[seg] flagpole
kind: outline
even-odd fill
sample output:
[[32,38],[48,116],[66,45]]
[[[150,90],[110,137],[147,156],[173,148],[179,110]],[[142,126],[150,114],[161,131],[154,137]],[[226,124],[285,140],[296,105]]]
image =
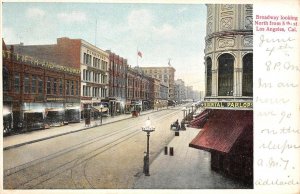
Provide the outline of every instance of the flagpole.
[[136,54],[137,60],[137,68],[138,66],[138,46],[137,48]]

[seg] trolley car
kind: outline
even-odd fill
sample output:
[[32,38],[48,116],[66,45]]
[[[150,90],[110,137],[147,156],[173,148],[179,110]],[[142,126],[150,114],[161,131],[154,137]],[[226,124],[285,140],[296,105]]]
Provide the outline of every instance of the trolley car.
[[55,127],[59,126],[63,126],[64,124],[65,114],[65,110],[62,108],[53,108],[49,109],[46,109],[46,123],[50,126],[55,126]]
[[72,123],[79,123],[81,118],[81,112],[80,107],[66,107],[65,112],[65,122]]

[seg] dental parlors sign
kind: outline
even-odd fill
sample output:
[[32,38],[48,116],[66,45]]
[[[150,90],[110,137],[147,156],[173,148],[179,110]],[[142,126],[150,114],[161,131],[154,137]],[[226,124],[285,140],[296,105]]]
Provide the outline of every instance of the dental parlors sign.
[[249,102],[241,101],[243,102],[233,101],[228,102],[222,101],[206,101],[201,104],[202,107],[206,108],[210,108],[227,109],[237,108],[242,109],[253,109],[253,102]]

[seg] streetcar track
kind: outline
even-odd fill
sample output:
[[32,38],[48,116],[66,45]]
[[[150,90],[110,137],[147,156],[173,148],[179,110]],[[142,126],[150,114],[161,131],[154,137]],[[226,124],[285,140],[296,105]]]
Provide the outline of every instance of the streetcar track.
[[[135,129],[131,132],[120,137],[113,141],[100,146],[95,149],[92,150],[87,153],[82,154],[78,157],[59,166],[54,170],[55,171],[50,170],[37,176],[18,185],[22,187],[27,185],[34,181],[39,179],[40,178],[45,180],[39,181],[37,181],[37,183],[31,186],[28,188],[32,188],[45,182],[68,170],[74,168],[84,162],[86,162],[85,166],[86,168],[87,161],[98,155],[119,144],[131,138],[136,135],[141,131]],[[28,166],[18,170],[11,174],[7,175],[4,176],[7,177],[18,172],[22,170],[25,170],[30,167],[36,164],[42,163],[55,158],[65,153],[65,154],[77,149],[87,145],[85,145],[79,147],[77,146],[81,144],[78,144],[70,150],[63,152],[64,150],[45,157],[45,159],[36,163],[33,162],[35,161],[28,162]],[[177,111],[176,111],[163,116],[164,117],[160,117],[156,120],[161,120],[169,116],[177,113]],[[103,135],[104,136],[112,136],[116,134],[116,132],[119,134],[120,130],[116,131],[112,133]],[[124,129],[121,131],[127,131],[138,124],[131,126]],[[92,141],[88,139],[87,143],[88,142],[87,146],[88,145],[98,141],[89,142],[88,141]],[[80,161],[81,157],[89,156],[87,155],[92,155],[90,156]],[[86,175],[85,173],[85,178],[90,185],[91,186],[92,186],[87,179]],[[46,175],[50,175],[50,176],[49,178],[45,177]],[[70,164],[73,163],[73,165],[69,166],[68,165]],[[51,156],[56,155],[56,156],[51,158]],[[15,167],[8,170],[10,170],[18,167]],[[76,183],[73,182],[76,188]],[[95,153],[93,155],[93,152],[97,152]],[[59,152],[61,154],[57,155]],[[23,165],[25,164],[21,165],[19,166],[25,166]],[[54,175],[51,175],[54,172]],[[63,167],[67,166],[67,168]],[[36,159],[39,160],[41,159]]]
[[[73,167],[71,170],[71,178],[73,185],[74,183],[75,188],[78,188],[76,182],[73,177],[73,170],[75,166],[74,164]],[[79,157],[75,162],[75,164],[79,161]]]
[[[111,144],[112,144],[112,146],[105,149],[83,160],[75,166],[72,166],[65,169],[63,169],[52,176],[41,181],[36,184],[29,187],[29,189],[31,189],[59,175],[64,172],[73,168],[83,163],[84,162],[89,160],[100,154],[101,154],[113,147],[133,137],[141,131],[134,131],[133,134],[134,132],[133,136],[131,133],[127,135],[129,136],[128,138],[125,139],[120,142],[114,144],[110,143],[109,143],[102,147],[105,147]],[[44,173],[44,174],[39,176],[33,179],[35,180],[41,177],[46,176],[51,173]],[[31,180],[26,182],[22,184],[19,185],[23,186],[27,184],[33,180]],[[60,168],[72,162],[67,162],[69,163],[64,164],[59,167]],[[117,140],[124,138],[124,136],[120,138]],[[90,151],[89,155],[91,153]],[[94,151],[96,151],[95,149]],[[132,135],[130,136],[129,135]]]
[[[7,177],[31,166],[39,164],[48,160],[50,160],[58,157],[62,155],[78,149],[89,145],[105,138],[111,137],[115,135],[121,133],[119,132],[124,132],[142,123],[142,121],[139,122],[131,126],[129,126],[121,130],[116,129],[115,131],[111,132],[89,139],[73,146],[69,147],[66,148],[52,154],[36,159],[20,165],[13,167],[9,169],[4,170],[4,177]],[[170,113],[168,115],[172,114],[174,113]],[[158,118],[159,120],[162,118]],[[163,116],[166,117],[166,116],[167,115]]]
[[92,189],[95,189],[88,179],[87,177],[86,170],[87,165],[88,161],[86,161],[84,165],[84,170],[83,168],[84,176],[84,177]]

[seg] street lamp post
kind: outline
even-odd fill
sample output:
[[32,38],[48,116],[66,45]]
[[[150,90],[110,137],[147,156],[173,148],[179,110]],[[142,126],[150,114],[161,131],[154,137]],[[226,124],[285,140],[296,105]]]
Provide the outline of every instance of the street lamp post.
[[142,131],[146,132],[147,134],[147,149],[146,156],[144,156],[144,167],[143,171],[145,175],[146,176],[150,176],[149,169],[149,143],[150,133],[154,131],[155,131],[155,127],[151,126],[151,122],[149,118],[148,118],[145,124],[146,125],[142,127]]
[[186,107],[184,107],[182,108],[183,114],[183,120],[185,117]]
[[103,106],[103,104],[100,104],[100,108],[101,114],[100,113],[101,124],[102,126],[102,116],[103,112],[102,114]]

